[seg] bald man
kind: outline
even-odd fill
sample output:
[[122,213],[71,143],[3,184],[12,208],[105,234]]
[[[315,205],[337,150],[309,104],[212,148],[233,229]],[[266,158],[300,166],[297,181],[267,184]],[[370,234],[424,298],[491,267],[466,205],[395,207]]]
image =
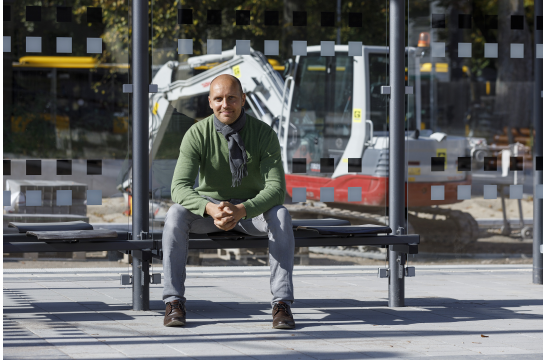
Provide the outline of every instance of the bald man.
[[[252,235],[269,236],[269,258],[271,273],[270,285],[272,296],[273,327],[279,329],[294,328],[295,324],[290,306],[294,300],[292,276],[294,259],[294,239],[290,214],[283,205],[286,192],[285,178],[282,164],[280,146],[276,134],[269,125],[244,113],[245,97],[239,79],[230,75],[220,75],[210,83],[209,104],[214,114],[196,123],[188,130],[183,139],[171,186],[172,198],[175,203],[169,210],[166,216],[162,242],[164,275],[165,279],[163,297],[166,307],[164,326],[183,326],[186,322],[185,293],[186,263],[188,251],[188,236],[190,232],[200,234],[234,230]],[[196,175],[199,174],[199,186],[193,190]]]

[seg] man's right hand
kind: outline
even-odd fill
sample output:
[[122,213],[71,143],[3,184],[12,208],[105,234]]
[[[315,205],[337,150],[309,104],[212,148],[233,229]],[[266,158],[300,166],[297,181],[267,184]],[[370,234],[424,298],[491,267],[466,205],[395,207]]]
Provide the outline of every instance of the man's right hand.
[[232,210],[226,207],[220,207],[221,204],[217,205],[211,202],[206,205],[206,213],[214,218],[214,224],[220,229],[226,231],[233,229],[236,225],[235,217],[234,219],[233,214]]

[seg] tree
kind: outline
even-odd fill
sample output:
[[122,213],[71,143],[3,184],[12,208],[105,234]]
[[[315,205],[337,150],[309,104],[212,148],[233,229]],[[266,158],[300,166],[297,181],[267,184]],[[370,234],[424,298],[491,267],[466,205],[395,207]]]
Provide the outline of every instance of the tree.
[[[533,63],[535,56],[535,52],[527,16],[523,17],[523,30],[512,30],[510,25],[511,15],[525,15],[525,2],[521,0],[505,0],[498,3],[498,36],[499,50],[497,62],[497,71],[495,113],[501,115],[503,125],[513,127],[531,127],[533,110]],[[514,59],[510,57],[510,44],[524,44],[524,59]],[[533,11],[533,1],[527,1],[527,5],[531,5]]]

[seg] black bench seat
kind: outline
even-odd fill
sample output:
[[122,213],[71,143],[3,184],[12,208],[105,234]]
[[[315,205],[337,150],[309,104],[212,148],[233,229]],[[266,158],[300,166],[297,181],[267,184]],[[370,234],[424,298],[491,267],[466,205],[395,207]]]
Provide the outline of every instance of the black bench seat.
[[309,230],[317,232],[321,235],[343,235],[347,236],[364,235],[370,235],[389,234],[393,231],[389,227],[385,226],[375,225],[356,225],[354,226],[299,226],[294,230]]
[[87,230],[93,230],[93,226],[83,221],[74,221],[70,222],[61,222],[39,223],[32,223],[10,222],[7,227],[16,229],[20,233],[26,233],[29,231],[64,231]]
[[63,240],[98,239],[108,239],[117,238],[118,235],[116,231],[108,230],[82,230],[60,231],[27,231],[26,236],[33,236],[37,238],[37,240]]
[[[133,240],[130,232],[99,229],[87,230],[74,230],[74,226],[87,226],[80,224],[67,224],[66,231],[59,230],[59,223],[53,224],[34,224],[31,230],[23,225],[15,224],[19,231],[27,229],[26,233],[4,234],[3,238],[4,252],[36,252],[91,251],[130,251],[135,250],[150,251],[157,257],[161,257],[161,246],[162,232],[149,233],[146,240]],[[348,221],[337,219],[309,219],[305,220],[293,220],[295,247],[326,246],[349,246],[368,245],[385,247],[389,245],[400,245],[410,253],[415,253],[420,240],[419,235],[391,235],[392,230],[388,226],[370,225],[364,225],[350,226]],[[255,248],[268,248],[268,236],[254,236],[235,231],[221,231],[207,234],[190,234],[189,249]],[[56,231],[48,231],[54,227]]]

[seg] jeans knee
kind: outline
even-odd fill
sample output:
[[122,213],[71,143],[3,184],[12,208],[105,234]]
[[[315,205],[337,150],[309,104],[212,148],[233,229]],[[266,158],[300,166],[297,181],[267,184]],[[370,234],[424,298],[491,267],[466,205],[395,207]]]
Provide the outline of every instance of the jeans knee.
[[284,221],[289,220],[291,221],[291,216],[288,210],[283,205],[279,205],[278,207],[277,205],[277,214],[278,218]]
[[284,224],[291,224],[291,216],[286,208],[282,205],[278,205],[273,207],[263,214],[269,225],[273,225],[275,224],[279,225]]
[[[174,204],[168,211],[165,217],[165,223],[163,231],[162,243],[164,254],[168,255],[172,249],[177,248],[180,246],[184,247],[187,246],[187,236],[185,235],[189,230],[190,224],[193,219],[191,218],[192,213],[182,206],[178,204]],[[185,241],[186,245],[183,245]]]
[[190,218],[191,212],[181,205],[179,204],[175,204],[170,207],[165,216],[165,228],[169,223],[169,226],[172,222],[174,224],[178,224],[183,223],[183,220],[188,219]]

